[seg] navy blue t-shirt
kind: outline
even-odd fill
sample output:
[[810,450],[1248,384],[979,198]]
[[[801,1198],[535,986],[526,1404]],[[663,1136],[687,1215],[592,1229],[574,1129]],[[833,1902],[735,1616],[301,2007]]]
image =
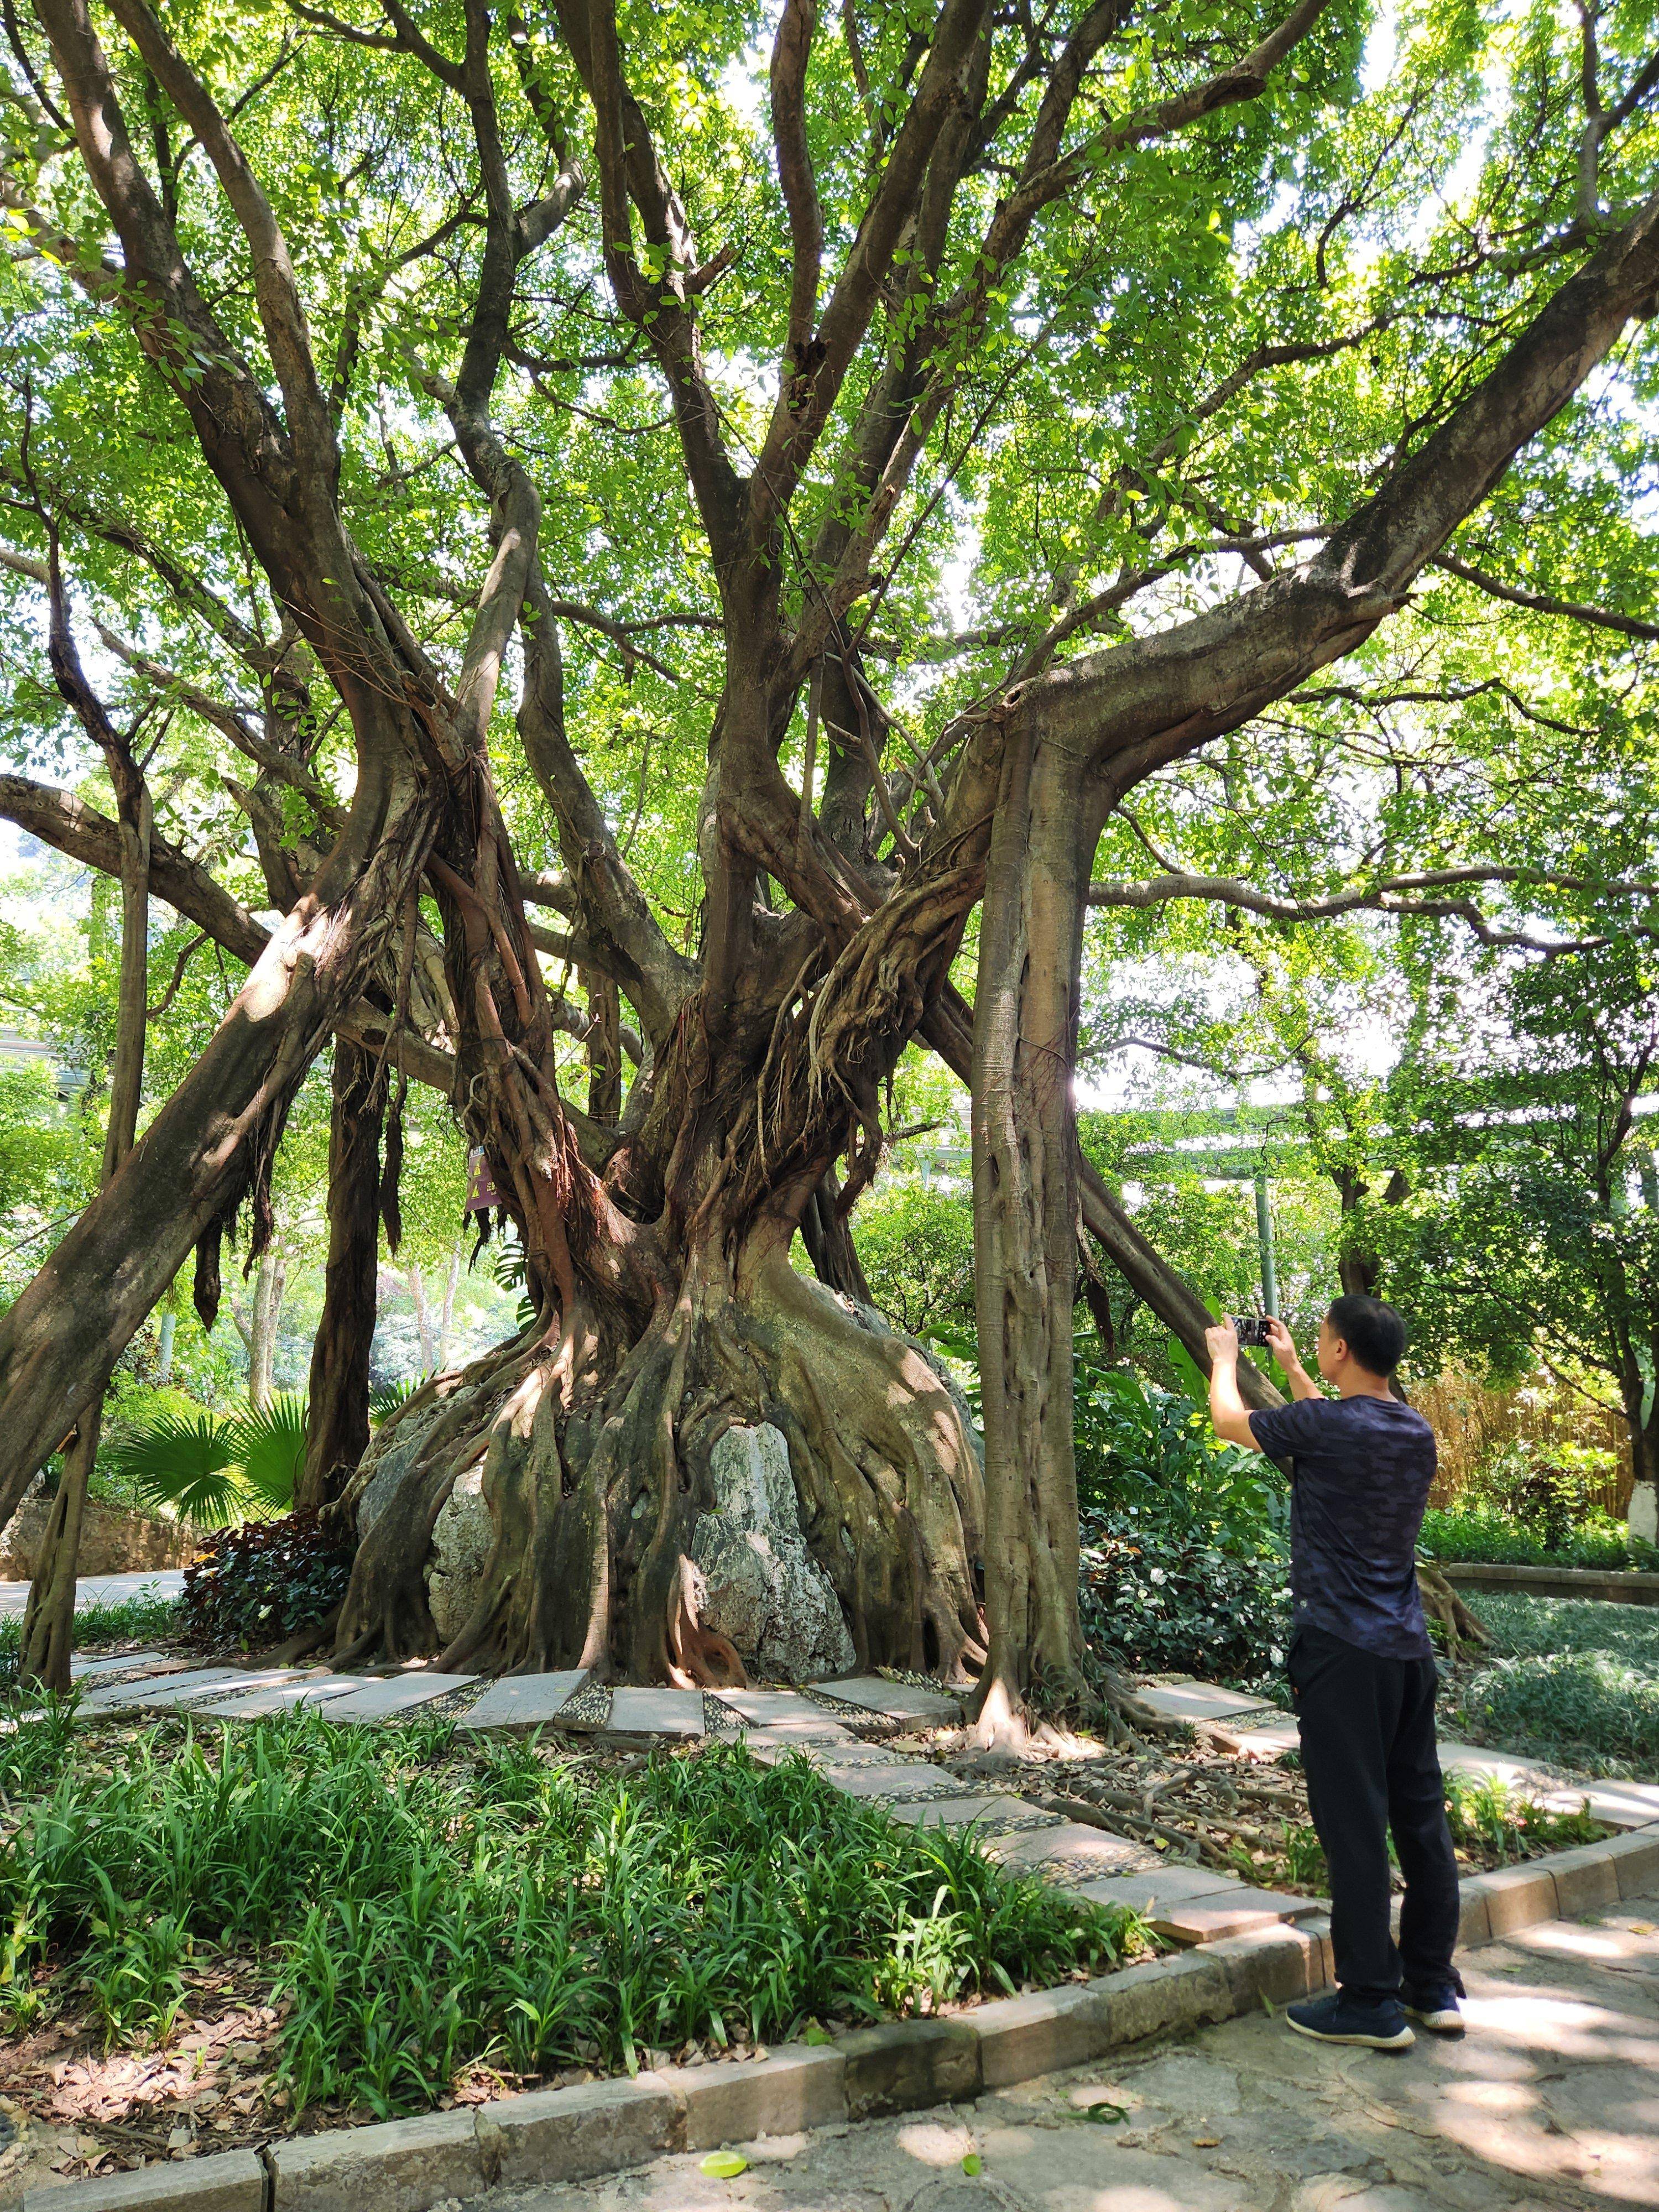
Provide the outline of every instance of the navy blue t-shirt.
[[1417,1659],[1432,1656],[1415,1577],[1415,1548],[1437,1464],[1434,1431],[1423,1416],[1397,1399],[1361,1395],[1336,1401],[1316,1397],[1251,1413],[1249,1422],[1258,1449],[1276,1460],[1294,1460],[1291,1522],[1293,1626],[1317,1627],[1369,1652],[1392,1658]]

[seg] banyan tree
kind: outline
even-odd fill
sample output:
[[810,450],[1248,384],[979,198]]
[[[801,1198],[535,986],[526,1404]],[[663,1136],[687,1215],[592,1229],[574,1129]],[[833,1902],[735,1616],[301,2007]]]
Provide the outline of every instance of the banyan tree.
[[[1071,1364],[1080,1235],[1195,1344],[1205,1316],[1077,1154],[1073,1079],[1091,868],[1104,824],[1169,766],[1229,738],[1438,592],[1516,586],[1528,446],[1560,438],[1603,363],[1638,381],[1659,279],[1656,88],[1638,11],[1426,6],[1380,19],[1361,1],[930,0],[490,6],[483,0],[38,0],[6,14],[3,537],[8,620],[108,768],[116,812],[46,777],[28,730],[0,787],[11,821],[180,915],[247,973],[210,1040],[0,1323],[0,1520],[103,1388],[119,1354],[191,1256],[209,1307],[232,1218],[252,1225],[297,1086],[332,1052],[330,1248],[305,1493],[346,1516],[375,1488],[334,1650],[487,1671],[588,1664],[633,1680],[726,1680],[741,1657],[702,1616],[693,1549],[722,1437],[766,1423],[785,1438],[801,1533],[861,1662],[977,1677],[988,1731],[1080,1686]],[[414,1083],[444,1092],[522,1246],[532,1320],[488,1358],[426,1385],[364,1451],[376,1225],[395,1194],[399,1097]],[[939,1366],[866,1305],[849,1227],[891,1132],[890,1078],[907,1049],[935,1054],[969,1090],[983,1451]],[[465,1619],[439,1635],[424,1576],[438,1514],[481,1468],[493,1546]]]

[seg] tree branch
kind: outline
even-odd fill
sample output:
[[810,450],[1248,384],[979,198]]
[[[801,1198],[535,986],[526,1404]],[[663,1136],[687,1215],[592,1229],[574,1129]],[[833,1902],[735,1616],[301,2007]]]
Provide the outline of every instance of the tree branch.
[[1659,623],[1646,622],[1608,610],[1567,601],[1502,582],[1453,555],[1443,552],[1433,557],[1432,565],[1472,585],[1494,599],[1540,613],[1564,618],[1644,641],[1659,641]]

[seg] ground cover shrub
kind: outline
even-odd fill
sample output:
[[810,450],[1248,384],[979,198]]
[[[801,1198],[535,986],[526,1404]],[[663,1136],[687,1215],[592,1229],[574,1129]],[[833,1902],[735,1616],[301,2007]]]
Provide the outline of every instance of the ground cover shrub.
[[1458,1684],[1450,1723],[1461,1735],[1591,1771],[1651,1773],[1659,1765],[1659,1674],[1605,1650],[1532,1652],[1499,1659]]
[[1454,1508],[1431,1508],[1425,1516],[1419,1547],[1430,1559],[1495,1564],[1650,1571],[1659,1567],[1659,1550],[1644,1540],[1631,1537],[1625,1523],[1594,1510],[1572,1530],[1549,1538],[1539,1528],[1517,1522],[1497,1506],[1478,1504]]
[[459,1752],[441,1722],[382,1733],[337,1729],[311,1715],[202,1735],[178,1720],[128,1736],[112,1756],[70,1755],[67,1721],[56,1710],[3,1741],[21,1817],[0,1844],[0,1999],[19,2024],[75,1985],[112,2042],[164,2035],[179,2013],[195,1964],[216,1954],[255,1954],[283,2020],[277,2078],[295,2110],[328,2099],[386,2115],[429,2106],[463,2067],[484,2062],[525,2076],[575,2063],[632,2070],[647,2050],[782,2038],[805,2025],[934,2009],[956,1998],[1107,1967],[1145,1940],[1135,1916],[1077,1903],[989,1863],[963,1832],[908,1828],[832,1789],[800,1759],[765,1769],[731,1746],[623,1772],[591,1760],[558,1762],[521,1741]]
[[[74,1649],[78,1652],[97,1650],[101,1645],[176,1636],[180,1632],[181,1612],[177,1600],[141,1595],[115,1602],[85,1605],[76,1608]],[[15,1683],[21,1639],[21,1614],[0,1619],[0,1692]]]
[[1206,1415],[1188,1398],[1149,1386],[1139,1376],[1088,1357],[1080,1342],[1076,1388],[1079,1480],[1083,1547],[1079,1596],[1085,1635],[1099,1649],[1139,1672],[1188,1672],[1220,1680],[1252,1680],[1280,1666],[1289,1629],[1286,1497],[1282,1477],[1259,1454],[1212,1443]]
[[294,1512],[272,1520],[247,1521],[215,1534],[185,1571],[181,1618],[185,1633],[208,1646],[266,1647],[325,1619],[343,1597],[349,1580],[353,1553],[349,1542],[324,1527],[315,1512]]

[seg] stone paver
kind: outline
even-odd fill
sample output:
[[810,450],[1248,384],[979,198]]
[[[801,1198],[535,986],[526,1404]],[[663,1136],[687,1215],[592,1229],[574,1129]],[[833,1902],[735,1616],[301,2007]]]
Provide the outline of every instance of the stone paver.
[[871,1675],[821,1681],[812,1686],[819,1692],[880,1718],[899,1723],[949,1725],[961,1722],[962,1704],[939,1692],[909,1684],[890,1682],[879,1676]]
[[612,1692],[609,1715],[604,1725],[605,1733],[634,1735],[659,1735],[682,1739],[701,1736],[703,1732],[702,1694],[700,1691],[650,1687],[619,1687]]
[[925,1796],[953,1796],[963,1798],[977,1794],[957,1784],[939,1766],[921,1761],[901,1762],[896,1765],[838,1765],[825,1769],[826,1778],[848,1795],[861,1798],[888,1798],[909,1802]]
[[560,1711],[588,1680],[590,1669],[580,1668],[558,1672],[506,1677],[495,1681],[461,1720],[460,1727],[471,1730],[495,1729],[526,1729],[551,1723]]
[[376,1723],[395,1717],[475,1682],[478,1678],[470,1674],[422,1672],[368,1681],[348,1696],[331,1699],[326,1709],[329,1719],[348,1722]]
[[1273,1710],[1265,1700],[1195,1680],[1177,1685],[1139,1686],[1136,1695],[1154,1711],[1165,1717],[1197,1723],[1224,1722],[1246,1714]]
[[989,1832],[1027,1828],[1053,1823],[1024,1800],[1005,1793],[999,1793],[893,1803],[887,1808],[894,1820],[910,1826],[966,1826],[977,1824]]
[[[1659,2203],[1659,1898],[1586,1923],[1550,1923],[1466,1959],[1470,2034],[1461,2044],[1425,2037],[1403,2056],[1318,2047],[1261,2011],[1172,2043],[1127,2047],[1107,2059],[983,2095],[975,2102],[744,2144],[750,2170],[730,2184],[705,2178],[695,2152],[590,2182],[531,2188],[514,2199],[513,2212],[1604,2212]],[[1091,2123],[1086,2108],[1109,2100],[1124,2112],[1118,2124]]]
[[264,1718],[305,1706],[330,1705],[337,1699],[369,1686],[369,1678],[321,1674],[313,1672],[286,1680],[275,1680],[251,1693],[219,1697],[194,1709],[203,1714],[243,1720]]
[[72,1681],[94,1680],[100,1677],[118,1673],[131,1673],[136,1675],[151,1674],[179,1666],[179,1662],[161,1653],[139,1653],[123,1656],[108,1656],[98,1658],[71,1658],[70,1672]]
[[1069,1884],[1094,1881],[1109,1875],[1148,1871],[1158,1865],[1158,1855],[1139,1844],[1081,1823],[1063,1822],[1056,1826],[988,1839],[987,1853],[1006,1866],[1039,1873]]
[[769,1742],[795,1741],[853,1742],[847,1726],[819,1705],[794,1692],[749,1689],[726,1689],[718,1692],[718,1701],[747,1723],[746,1734],[763,1734]]
[[88,1692],[82,1699],[82,1710],[100,1711],[125,1707],[164,1707],[176,1704],[186,1704],[233,1681],[243,1682],[252,1688],[271,1678],[251,1674],[235,1668],[211,1668],[189,1670],[183,1674],[127,1684],[111,1684]]

